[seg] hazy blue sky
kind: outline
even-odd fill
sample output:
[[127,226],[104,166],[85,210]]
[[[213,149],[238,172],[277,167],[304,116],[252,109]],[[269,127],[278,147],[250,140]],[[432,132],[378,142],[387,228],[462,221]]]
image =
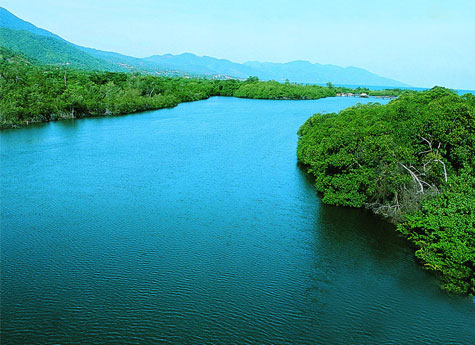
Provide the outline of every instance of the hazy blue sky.
[[302,60],[327,64],[362,67],[375,73],[413,85],[430,87],[436,84],[454,88],[475,89],[475,0],[363,0],[359,1],[279,0],[241,0],[237,1],[211,0],[198,1],[186,0],[163,1],[159,0],[2,0],[1,5],[19,17],[77,44],[139,57],[157,54],[189,52],[242,62],[253,60],[279,62]]

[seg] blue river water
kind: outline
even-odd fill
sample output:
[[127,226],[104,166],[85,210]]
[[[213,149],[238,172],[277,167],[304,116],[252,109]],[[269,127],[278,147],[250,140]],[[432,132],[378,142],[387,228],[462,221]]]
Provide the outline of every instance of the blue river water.
[[436,278],[419,267],[408,244],[396,234],[393,227],[365,211],[322,205],[309,177],[296,164],[297,129],[312,113],[337,111],[372,99],[330,98],[311,101],[271,101],[215,97],[204,101],[182,104],[174,108],[126,116],[65,121],[0,132],[1,220],[1,344],[202,344],[473,344],[475,339],[475,306],[471,298],[447,295],[439,289]]

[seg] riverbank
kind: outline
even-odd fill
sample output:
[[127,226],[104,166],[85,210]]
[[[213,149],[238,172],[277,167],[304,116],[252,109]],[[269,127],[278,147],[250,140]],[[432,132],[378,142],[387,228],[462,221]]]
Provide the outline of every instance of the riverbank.
[[[310,100],[336,96],[338,92],[346,91],[347,89],[290,83],[280,83],[273,81],[260,81],[255,77],[251,77],[244,81],[232,79],[228,80],[195,79],[187,78],[170,78],[139,74],[73,70],[61,67],[39,65],[30,59],[0,47],[0,129],[11,128],[19,128],[30,124],[76,118],[120,115],[174,107],[181,103],[202,100],[214,96],[221,96],[257,99],[290,100]],[[392,94],[394,90],[386,91]]]
[[345,110],[338,114],[317,114],[308,120],[299,130],[298,159],[316,179],[316,189],[323,193],[323,202],[334,205],[367,208],[397,224],[400,232],[410,239],[417,249],[415,254],[425,268],[440,277],[442,287],[449,292],[468,294],[475,293],[475,185],[475,133],[474,128],[475,96],[469,94],[462,96],[443,88],[437,87],[428,91],[403,95],[397,100],[383,106],[379,105],[356,106]]
[[315,101],[263,101],[214,96],[208,100],[186,103],[171,109],[130,116],[55,122],[22,130],[8,130],[0,133],[2,254],[1,281],[2,343],[57,344],[120,342],[162,343],[343,344],[469,343],[474,337],[472,300],[461,297],[451,297],[439,292],[435,278],[418,268],[406,243],[389,225],[365,211],[323,205],[307,175],[295,166],[296,131],[312,112],[336,112],[370,99],[328,97]]

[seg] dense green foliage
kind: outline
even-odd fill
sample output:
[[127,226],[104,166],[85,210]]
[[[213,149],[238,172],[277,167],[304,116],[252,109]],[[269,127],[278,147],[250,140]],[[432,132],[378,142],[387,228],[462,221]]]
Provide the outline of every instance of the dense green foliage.
[[0,47],[0,128],[14,127],[37,122],[44,122],[61,119],[94,116],[116,115],[175,106],[181,102],[195,101],[214,96],[234,96],[250,98],[289,99],[313,99],[336,95],[334,90],[319,86],[307,86],[287,83],[263,82],[254,77],[245,81],[233,80],[219,80],[160,77],[140,74],[76,70],[62,66],[50,66],[40,65],[23,55],[21,55]]
[[298,158],[316,178],[316,188],[323,193],[323,201],[331,204],[356,207],[366,207],[399,223],[398,229],[417,245],[417,256],[427,268],[440,274],[443,287],[452,292],[475,293],[475,237],[474,198],[475,136],[475,96],[469,94],[460,96],[444,88],[437,87],[425,92],[407,92],[397,99],[384,106],[376,104],[360,105],[345,110],[338,114],[318,114],[309,119],[299,130]]
[[390,89],[376,90],[372,90],[368,88],[360,87],[353,89],[345,87],[337,87],[335,88],[338,93],[353,93],[360,94],[365,93],[370,96],[378,96],[397,97],[401,95],[406,91],[405,89],[397,88]]
[[475,294],[475,265],[475,178],[473,174],[464,173],[460,176],[455,176],[449,180],[449,186],[441,193],[424,201],[421,210],[407,216],[407,220],[398,226],[399,230],[406,235],[417,247],[416,255],[424,264],[427,269],[441,274],[443,278],[443,285],[447,290],[459,293],[468,293]]
[[47,67],[35,65],[25,58],[4,50],[0,50],[0,119],[2,128],[35,122],[43,122],[65,118],[74,118],[92,116],[114,115],[175,106],[180,102],[197,100],[206,98],[217,93],[218,85],[212,81],[174,78],[163,78],[133,74],[105,72],[90,72],[54,67]]
[[314,85],[303,85],[286,82],[287,83],[280,83],[273,81],[259,82],[257,78],[249,78],[247,83],[243,85],[235,92],[234,96],[244,98],[267,99],[317,99],[327,97],[336,96],[336,91],[331,88]]
[[[327,87],[269,81],[263,82],[252,76],[245,81],[233,80],[214,80],[194,78],[174,78],[118,72],[107,72],[102,60],[94,58],[64,41],[51,37],[33,35],[26,31],[0,29],[0,128],[15,127],[31,123],[78,117],[116,115],[175,106],[181,102],[201,100],[213,96],[230,96],[261,99],[316,99],[336,95],[337,90],[331,85]],[[35,56],[40,60],[32,60],[30,56]],[[2,48],[2,44],[14,50]],[[20,55],[19,50],[25,53]]]
[[79,49],[68,42],[52,37],[41,36],[22,30],[12,30],[4,28],[0,28],[0,46],[8,49],[12,51],[19,52],[44,64],[59,65],[66,65],[79,69],[90,69],[114,71],[120,71],[126,69],[95,57]]

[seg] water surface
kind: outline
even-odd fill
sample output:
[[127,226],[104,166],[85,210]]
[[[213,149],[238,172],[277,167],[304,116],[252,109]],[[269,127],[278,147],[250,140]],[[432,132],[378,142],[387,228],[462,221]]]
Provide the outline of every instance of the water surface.
[[436,279],[418,267],[406,242],[396,236],[393,227],[362,211],[321,205],[310,180],[296,165],[296,130],[312,113],[336,111],[366,99],[330,98],[313,101],[270,101],[227,98],[214,98],[204,101],[182,104],[173,109],[119,117],[66,121],[1,132],[1,344],[143,343],[356,344],[472,343],[475,338],[475,307],[470,298],[448,296],[439,290]]

